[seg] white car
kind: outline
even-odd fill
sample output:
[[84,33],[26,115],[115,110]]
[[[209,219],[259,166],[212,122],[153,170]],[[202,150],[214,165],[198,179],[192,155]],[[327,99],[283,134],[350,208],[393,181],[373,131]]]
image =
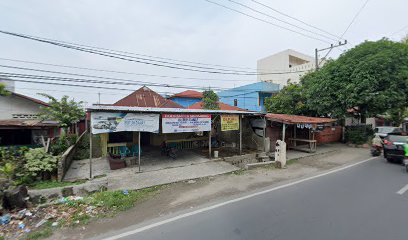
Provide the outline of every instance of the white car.
[[388,136],[389,133],[393,133],[402,132],[402,129],[398,127],[384,126],[382,127],[377,127],[374,129],[375,135],[380,136],[382,139]]

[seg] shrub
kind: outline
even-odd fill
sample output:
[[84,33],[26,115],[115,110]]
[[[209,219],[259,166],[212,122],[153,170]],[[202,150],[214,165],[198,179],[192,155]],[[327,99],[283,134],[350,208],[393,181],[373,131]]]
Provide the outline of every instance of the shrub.
[[62,154],[72,145],[76,143],[77,137],[76,135],[62,135],[53,142],[50,147],[50,152],[55,156],[57,156]]
[[89,139],[89,134],[85,134],[80,141],[77,146],[77,148],[73,157],[74,160],[80,160],[89,158],[89,150],[90,146]]
[[25,155],[25,156],[27,162],[24,166],[25,170],[27,171],[27,175],[29,175],[35,177],[41,176],[43,180],[46,173],[50,174],[57,169],[57,161],[58,163],[57,157],[53,156],[50,154],[46,153],[44,149],[42,148],[37,148],[35,149],[30,149]]
[[371,125],[358,125],[356,126],[350,126],[346,127],[345,135],[346,139],[346,141],[355,144],[362,144],[367,143],[369,139],[373,136],[374,132]]

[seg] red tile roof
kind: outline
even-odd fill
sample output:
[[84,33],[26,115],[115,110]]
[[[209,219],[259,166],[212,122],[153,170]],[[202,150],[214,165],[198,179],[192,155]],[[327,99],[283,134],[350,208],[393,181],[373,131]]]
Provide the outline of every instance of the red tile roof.
[[184,108],[184,107],[172,101],[165,98],[159,94],[155,92],[149,88],[145,86],[137,90],[120,100],[113,104],[115,106],[119,106],[142,107],[153,107],[174,108]]
[[[235,106],[233,106],[220,102],[218,102],[219,108],[219,110],[228,110],[243,111],[247,111],[247,110],[239,108]],[[203,104],[205,104],[201,101],[186,107],[189,109],[203,109]]]
[[336,119],[326,118],[311,117],[295,115],[280,114],[276,114],[268,113],[265,117],[270,120],[272,121],[284,123],[289,124],[307,124],[305,123],[314,124],[318,124],[334,122],[336,121]]
[[12,95],[22,98],[44,106],[49,106],[48,104],[40,100],[30,97],[23,95],[18,93],[12,92]]
[[192,90],[188,90],[175,94],[169,98],[172,98],[177,97],[182,98],[194,98],[201,99],[203,98],[203,94],[200,92]]

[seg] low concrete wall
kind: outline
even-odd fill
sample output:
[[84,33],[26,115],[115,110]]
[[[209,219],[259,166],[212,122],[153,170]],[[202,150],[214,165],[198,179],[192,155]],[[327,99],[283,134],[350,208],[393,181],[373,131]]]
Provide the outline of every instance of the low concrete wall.
[[256,153],[251,153],[249,154],[240,155],[229,157],[225,157],[224,160],[225,161],[233,165],[238,167],[243,168],[249,163],[254,163],[259,161],[256,158]]
[[78,146],[83,137],[85,136],[87,132],[84,132],[77,140],[75,144],[69,147],[62,155],[58,162],[57,172],[58,176],[58,181],[62,181],[66,173],[70,167],[73,160],[73,157]]

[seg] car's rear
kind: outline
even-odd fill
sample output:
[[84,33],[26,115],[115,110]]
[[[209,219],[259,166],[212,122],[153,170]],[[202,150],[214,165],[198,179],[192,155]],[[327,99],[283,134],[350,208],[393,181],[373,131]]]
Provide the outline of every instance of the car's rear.
[[390,133],[384,140],[384,157],[389,161],[397,161],[402,163],[405,157],[404,146],[404,144],[408,143],[408,137],[406,133]]
[[387,134],[394,133],[401,133],[402,131],[402,129],[397,127],[385,126],[381,127],[377,127],[374,129],[375,135],[377,135],[381,137],[383,139],[389,135]]

